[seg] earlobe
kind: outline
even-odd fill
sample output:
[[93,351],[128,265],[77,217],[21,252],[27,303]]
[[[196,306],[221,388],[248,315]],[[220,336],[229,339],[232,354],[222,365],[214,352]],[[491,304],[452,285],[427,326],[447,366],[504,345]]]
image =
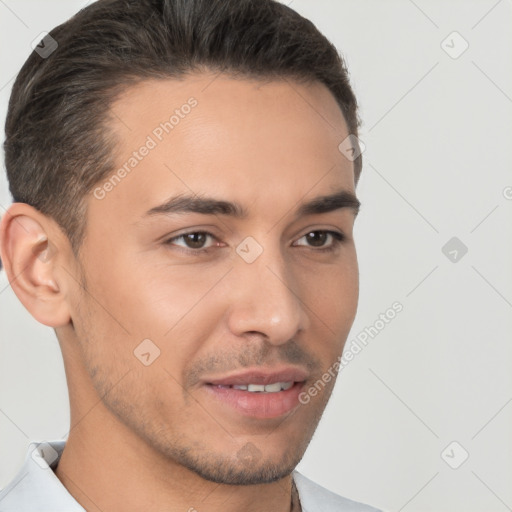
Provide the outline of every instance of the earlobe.
[[70,320],[69,312],[58,274],[58,264],[59,248],[51,239],[49,235],[51,220],[29,205],[22,203],[14,203],[4,215],[0,225],[0,242],[1,258],[10,284],[19,299],[36,320],[51,327],[56,327],[68,324]]

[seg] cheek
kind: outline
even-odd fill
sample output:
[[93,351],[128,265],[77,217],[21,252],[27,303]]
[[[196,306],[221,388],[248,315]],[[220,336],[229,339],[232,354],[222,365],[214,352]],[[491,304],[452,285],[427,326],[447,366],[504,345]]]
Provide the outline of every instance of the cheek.
[[[183,333],[189,333],[186,338],[195,337],[201,338],[201,334],[210,332],[221,314],[221,301],[212,301],[218,281],[226,271],[223,265],[213,268],[204,268],[182,265],[161,265],[147,270],[143,275],[139,275],[136,285],[138,290],[136,303],[133,307],[132,321],[135,329],[141,332],[150,332],[159,338],[165,340],[176,340],[178,349],[183,339]],[[199,344],[199,340],[193,342]]]
[[315,344],[311,348],[323,362],[325,367],[331,366],[341,354],[356,315],[359,293],[359,281],[357,261],[355,257],[346,260],[339,265],[326,267],[317,271],[302,282],[302,289],[305,290],[303,300],[311,322],[309,335],[305,336],[306,342]]
[[[118,329],[137,338],[154,337],[161,338],[165,336],[179,324],[185,320],[208,289],[209,283],[203,272],[199,271],[191,272],[182,265],[154,265],[152,261],[141,261],[143,258],[123,257],[119,253],[111,255],[97,266],[88,265],[87,292],[96,303],[95,313],[99,316],[100,323],[106,326],[110,324],[114,330]],[[91,261],[99,261],[92,256]]]
[[182,370],[190,360],[194,359],[211,334],[222,315],[222,301],[211,299],[215,294],[209,293],[222,274],[220,269],[201,270],[188,268],[183,265],[151,265],[131,262],[123,265],[118,261],[115,266],[107,262],[95,269],[88,268],[87,287],[77,324],[77,335],[86,341],[90,367],[117,368],[119,373],[122,369],[139,368],[141,363],[137,358],[138,352],[147,353],[147,349],[158,356],[155,362],[164,366],[176,379],[181,380]]
[[304,292],[304,302],[312,311],[312,318],[318,317],[325,322],[330,329],[336,333],[350,328],[356,313],[359,294],[359,279],[357,261],[355,255],[337,265],[332,265],[317,269],[313,274],[308,274],[304,277],[301,285]]
[[359,277],[357,263],[355,259],[351,264],[342,269],[339,273],[338,279],[333,281],[331,288],[332,303],[336,313],[342,319],[343,323],[350,328],[354,319],[356,313],[359,296]]

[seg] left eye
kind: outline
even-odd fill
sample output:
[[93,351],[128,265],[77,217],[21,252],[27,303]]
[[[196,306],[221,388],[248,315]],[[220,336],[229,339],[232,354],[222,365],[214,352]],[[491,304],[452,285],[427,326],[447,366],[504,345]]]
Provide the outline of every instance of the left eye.
[[[298,245],[304,245],[312,247],[319,247],[329,249],[333,248],[340,244],[344,239],[344,235],[340,233],[334,231],[316,230],[308,233],[299,239],[296,243]],[[302,239],[306,240],[306,244],[297,243]],[[327,244],[325,243],[331,239],[331,243]]]

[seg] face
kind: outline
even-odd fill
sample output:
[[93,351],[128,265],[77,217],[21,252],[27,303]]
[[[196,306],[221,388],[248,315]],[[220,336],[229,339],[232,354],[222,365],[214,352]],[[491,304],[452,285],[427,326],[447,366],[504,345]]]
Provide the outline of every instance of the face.
[[[231,484],[264,483],[289,475],[302,457],[334,387],[333,371],[357,311],[358,271],[353,236],[355,213],[353,164],[337,148],[348,135],[346,124],[333,96],[322,84],[304,85],[286,80],[263,82],[203,74],[180,80],[147,81],[127,90],[114,104],[111,129],[118,141],[115,170],[87,196],[87,229],[80,256],[86,290],[77,287],[71,313],[74,329],[93,387],[116,418],[169,462],[184,466],[208,480]],[[313,396],[303,394],[320,380],[323,384]]]

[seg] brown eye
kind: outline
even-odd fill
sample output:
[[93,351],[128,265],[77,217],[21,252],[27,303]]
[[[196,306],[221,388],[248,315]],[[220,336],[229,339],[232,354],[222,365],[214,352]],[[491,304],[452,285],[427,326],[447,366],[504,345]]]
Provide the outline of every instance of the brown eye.
[[[297,242],[297,245],[309,247],[327,251],[336,249],[337,246],[342,243],[345,238],[345,236],[341,233],[333,231],[319,230],[315,230],[308,233],[300,238]],[[301,240],[305,240],[306,243],[298,243]]]
[[326,240],[328,239],[328,233],[327,233],[323,231],[314,231],[305,235],[307,240],[309,244],[316,247],[320,247],[324,245]]
[[204,248],[203,247],[207,239],[208,234],[202,233],[189,233],[191,234],[182,235],[187,247],[194,249]]
[[[188,233],[185,233],[172,238],[166,241],[166,245],[172,245],[180,247],[184,249],[188,249],[198,251],[205,251],[214,245],[213,242],[215,238],[212,234],[205,232],[192,232]],[[212,239],[210,243],[208,243],[208,239]]]

